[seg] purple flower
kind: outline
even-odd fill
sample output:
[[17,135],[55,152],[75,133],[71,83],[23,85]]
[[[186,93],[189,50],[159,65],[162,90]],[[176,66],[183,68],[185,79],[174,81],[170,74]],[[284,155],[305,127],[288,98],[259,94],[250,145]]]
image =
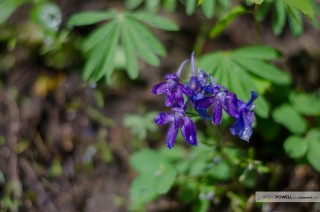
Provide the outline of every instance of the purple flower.
[[173,108],[173,113],[165,113],[165,112],[158,114],[155,118],[155,122],[160,125],[171,123],[170,127],[168,129],[166,139],[166,144],[169,149],[172,149],[178,133],[179,129],[181,129],[182,136],[183,136],[186,141],[190,144],[194,146],[197,146],[197,142],[196,129],[195,125],[189,117],[185,116],[185,112],[183,109]]
[[251,96],[250,100],[246,103],[238,99],[239,117],[231,127],[230,130],[233,135],[237,135],[241,138],[239,139],[245,140],[249,142],[249,140],[252,134],[252,126],[255,120],[255,116],[253,111],[254,107],[253,101],[258,98],[258,94],[256,92],[252,91],[251,92]]
[[[207,74],[201,69],[196,70],[194,58],[194,54],[192,52],[191,59],[191,74],[188,83],[183,83],[179,78],[184,64],[190,60],[185,60],[174,74],[165,74],[165,81],[153,86],[152,91],[153,94],[164,94],[166,98],[164,103],[168,107],[172,107],[172,113],[160,113],[155,118],[155,122],[160,125],[168,124],[170,123],[167,133],[166,144],[169,149],[173,148],[179,130],[181,130],[182,135],[187,142],[192,145],[197,146],[197,142],[196,129],[195,125],[190,118],[186,115],[186,111],[191,102],[193,107],[201,117],[208,121],[212,120],[213,124],[221,124],[223,111],[224,110],[227,114],[236,119],[235,123],[231,126],[230,130],[233,135],[238,135],[242,139],[248,141],[252,134],[252,126],[255,120],[255,118],[253,110],[254,106],[253,102],[258,96],[256,92],[252,91],[250,100],[246,103],[238,99],[236,95],[223,86],[216,83],[213,77]],[[208,109],[212,107],[211,115],[208,114]]]
[[213,95],[196,100],[194,103],[196,109],[206,109],[213,105],[212,112],[212,120],[215,125],[220,124],[221,124],[222,116],[222,109],[223,109],[231,116],[235,118],[239,117],[238,105],[237,104],[238,100],[236,95],[225,88],[217,85],[213,89]]
[[177,72],[178,73],[170,74],[166,74],[165,77],[166,82],[162,82],[154,86],[153,87],[151,92],[156,95],[161,94],[165,94],[166,97],[165,104],[167,107],[171,107],[175,106],[182,107],[184,103],[183,93],[187,94],[188,90],[179,82],[179,76],[184,65],[188,60],[185,60],[180,66]]

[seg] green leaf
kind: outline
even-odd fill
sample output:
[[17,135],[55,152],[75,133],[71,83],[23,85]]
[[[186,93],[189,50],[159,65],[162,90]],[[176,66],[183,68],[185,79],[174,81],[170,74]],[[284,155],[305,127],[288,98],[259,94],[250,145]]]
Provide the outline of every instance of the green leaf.
[[195,10],[196,6],[196,0],[187,0],[185,1],[186,7],[186,11],[187,15],[191,15]]
[[185,149],[180,146],[176,145],[173,149],[168,149],[167,147],[163,146],[160,150],[160,154],[168,160],[171,161],[175,161],[184,160],[182,159],[186,156],[186,152]]
[[[133,167],[143,176],[148,176],[149,179],[154,179],[153,183],[148,186],[148,189],[156,191],[157,194],[163,194],[169,191],[175,179],[176,175],[176,170],[157,152],[150,149],[146,149],[134,154],[130,161]],[[147,169],[143,169],[144,166],[148,167]],[[137,168],[137,166],[142,166],[141,168]]]
[[155,187],[158,194],[164,194],[168,192],[173,184],[176,177],[176,171],[173,167],[169,166],[165,167],[162,167],[162,170],[158,171],[160,172],[155,173],[156,178],[156,182]]
[[150,1],[145,1],[145,7],[147,11],[154,12],[158,11],[160,7],[160,0],[154,0]]
[[119,40],[119,36],[120,26],[116,24],[114,30],[113,29],[110,33],[110,37],[108,39],[108,44],[106,48],[104,50],[104,57],[105,59],[101,61],[100,65],[94,75],[92,79],[95,81],[99,80],[101,77],[105,76],[107,81],[110,82],[111,80],[111,76],[114,69],[115,63],[115,58]]
[[263,94],[271,87],[271,82],[267,80],[262,79],[257,77],[252,76],[252,79],[255,84],[256,90],[257,88],[258,93]]
[[17,8],[27,1],[28,0],[3,0],[1,1],[0,2],[0,26],[6,22],[6,21],[12,14]]
[[[151,65],[157,66],[161,63],[160,62],[158,58],[152,50],[152,48],[145,43],[145,42],[141,40],[139,32],[133,27],[128,25],[128,32],[131,38],[135,49],[138,56],[139,56],[145,61]],[[131,23],[134,20],[130,20]]]
[[104,74],[109,80],[113,71],[116,52],[116,48],[118,44],[119,25],[118,25],[116,21],[113,21],[109,23],[111,26],[110,32],[108,34],[107,38],[109,42],[106,42],[101,45],[97,45],[93,51],[93,52],[89,58],[85,66],[84,74],[84,78],[95,81],[99,80]]
[[241,48],[232,51],[232,55],[236,57],[243,57],[252,59],[263,60],[271,60],[279,58],[281,55],[282,54],[278,51],[270,47],[266,46],[249,46]]
[[256,19],[259,21],[263,21],[270,10],[271,3],[275,5],[275,11],[272,16],[273,20],[273,30],[276,35],[280,35],[283,30],[286,21],[286,17],[288,17],[289,24],[292,32],[294,36],[298,36],[301,34],[303,27],[303,22],[301,16],[301,12],[305,14],[309,18],[312,23],[316,23],[314,25],[316,28],[317,24],[315,16],[318,10],[318,7],[313,0],[307,0],[303,1],[299,0],[265,0],[259,8],[256,14]]
[[106,39],[110,32],[111,31],[113,30],[113,24],[109,24],[111,23],[103,25],[95,30],[87,37],[82,46],[83,51],[86,52],[87,52],[93,48],[98,45]]
[[235,18],[241,15],[246,13],[246,9],[245,8],[241,6],[236,6],[238,7],[235,7],[226,14],[224,15],[220,18],[219,19],[215,25],[211,30],[210,33],[210,37],[213,38],[217,37]]
[[204,0],[201,5],[202,10],[204,14],[207,18],[212,18],[214,14],[215,8],[215,2],[212,0]]
[[268,101],[262,96],[260,95],[257,100],[256,100],[254,104],[256,105],[255,110],[260,117],[264,118],[268,118],[270,111],[270,105]]
[[237,63],[247,70],[256,75],[262,78],[270,81],[276,84],[283,85],[289,84],[290,83],[290,79],[289,75],[283,72],[274,66],[271,65],[262,61],[257,60],[253,60],[249,58],[239,57],[234,57],[232,54],[232,59]]
[[231,0],[218,0],[219,4],[224,8],[226,8],[230,7],[231,3]]
[[176,31],[180,28],[177,25],[170,20],[159,16],[156,16],[153,14],[148,13],[144,12],[139,12],[137,13],[131,14],[132,17],[136,18],[136,19],[152,26],[161,29],[171,31]]
[[189,165],[188,175],[191,176],[201,176],[204,172],[204,171],[206,168],[208,164],[207,163],[204,159],[199,159],[197,160],[196,160],[190,164]]
[[271,0],[267,0],[265,1],[264,1],[258,9],[255,15],[256,16],[256,20],[260,21],[259,22],[263,21],[268,13],[269,10],[273,1]]
[[276,35],[280,35],[283,30],[283,29],[285,25],[286,19],[285,6],[282,0],[279,0],[275,1],[275,11],[272,22],[273,30],[274,34]]
[[214,53],[210,53],[205,55],[200,58],[199,59],[198,64],[200,68],[209,72],[214,76],[215,76],[217,69],[218,65],[219,67],[219,63],[221,60],[221,54],[220,52],[216,52]]
[[133,154],[130,159],[130,163],[133,168],[139,173],[156,173],[161,167],[169,165],[169,163],[157,152],[153,150],[149,149],[144,149],[140,151]]
[[[225,86],[233,92],[237,94],[238,97],[245,101],[247,101],[250,97],[250,90],[256,90],[262,95],[269,86],[265,86],[266,83],[258,89],[256,85],[258,82],[256,77],[249,74],[248,71],[252,72],[255,63],[262,64],[267,67],[261,70],[263,73],[271,69],[272,75],[275,72],[282,77],[281,72],[279,74],[277,68],[257,59],[269,59],[276,58],[278,52],[267,47],[256,47],[250,47],[228,52],[218,52],[205,55],[199,59],[199,67],[211,73],[217,82]],[[255,102],[256,107],[256,111],[259,116],[264,118],[268,117],[270,108],[268,102],[261,95]],[[246,60],[247,65],[243,66],[236,60]],[[253,51],[259,52],[255,55],[254,55]],[[283,77],[282,81],[288,79]],[[277,81],[280,79],[271,78]],[[250,65],[253,61],[254,65]],[[265,76],[261,74],[259,75]]]
[[302,157],[306,154],[307,150],[307,143],[302,137],[294,135],[292,135],[285,140],[284,145],[284,149],[289,157],[294,158],[292,159],[297,159]]
[[297,37],[301,35],[303,30],[303,24],[301,12],[300,14],[297,9],[288,7],[288,11],[289,11],[288,15],[288,19],[290,28],[293,35]]
[[[145,42],[147,46],[149,46],[152,51],[160,56],[166,56],[166,50],[158,39],[154,37],[154,36],[148,29],[148,28],[138,22],[137,22],[134,20],[129,20],[128,24],[132,26],[135,31],[139,32],[139,37],[140,35],[141,42]],[[129,26],[124,26],[124,28],[127,27],[131,27]]]
[[124,49],[125,56],[126,58],[126,69],[128,70],[128,74],[131,79],[134,79],[138,77],[138,71],[137,56],[135,50],[134,44],[133,43],[133,39],[131,38],[127,27],[122,27],[121,38]]
[[[83,50],[88,56],[84,69],[84,79],[95,81],[105,76],[108,83],[110,83],[114,67],[126,69],[130,78],[135,80],[138,76],[138,56],[146,62],[152,65],[158,66],[160,63],[158,56],[166,56],[166,51],[161,43],[140,20],[146,23],[152,23],[160,28],[173,29],[174,27],[168,23],[172,23],[166,19],[145,13],[136,13],[126,12],[128,13],[118,15],[116,12],[112,13],[107,11],[106,13],[110,19],[113,13],[115,19],[108,22],[101,26],[89,35],[82,45]],[[76,18],[70,21],[75,25],[87,24],[90,22],[80,21]],[[91,23],[95,18],[95,21],[102,19],[104,13],[99,13],[100,15],[91,18]],[[82,13],[81,17],[84,19],[88,13]],[[149,20],[144,20],[145,17]]]
[[314,128],[309,131],[306,137],[307,145],[308,143],[307,159],[312,166],[319,172],[320,172],[320,162],[319,164],[320,158],[320,130]]
[[89,79],[97,68],[98,68],[100,61],[102,61],[104,58],[104,54],[101,53],[105,51],[105,50],[109,44],[110,43],[105,42],[100,45],[98,45],[93,49],[86,62],[85,65],[83,73],[83,76],[85,80],[89,80]]
[[301,134],[305,132],[307,127],[305,120],[303,119],[291,105],[285,104],[277,108],[273,111],[272,116],[275,122],[279,123],[286,127],[290,132],[298,134]]
[[147,112],[143,110],[142,110],[138,112],[140,113],[134,114],[127,114],[124,116],[123,123],[125,127],[129,129],[134,137],[144,142],[147,138],[148,131],[149,132],[154,132],[157,130],[157,126],[154,122],[154,117],[158,114],[155,112]]
[[312,6],[309,1],[293,0],[281,0],[284,2],[288,5],[293,7],[297,9],[307,16],[311,19],[314,19],[315,17],[314,11],[312,7]]
[[68,27],[81,26],[94,24],[98,22],[116,18],[117,15],[119,15],[116,11],[110,10],[111,11],[97,12],[99,11],[86,12],[78,13],[72,16],[71,17],[68,21],[67,24]]
[[291,93],[289,97],[290,100],[294,108],[299,112],[305,115],[316,116],[316,115],[320,115],[320,100],[315,96],[311,94],[299,93],[301,94]]
[[208,171],[209,173],[208,174],[214,178],[218,180],[224,181],[230,179],[231,174],[231,170],[227,163],[223,160],[221,160],[217,163],[213,164],[209,171]]
[[155,181],[156,179],[152,177],[151,178],[149,174],[141,174],[135,178],[131,184],[130,191],[131,208],[133,209],[137,209],[142,206],[149,202],[150,202],[158,197],[159,195],[155,189],[154,187]]

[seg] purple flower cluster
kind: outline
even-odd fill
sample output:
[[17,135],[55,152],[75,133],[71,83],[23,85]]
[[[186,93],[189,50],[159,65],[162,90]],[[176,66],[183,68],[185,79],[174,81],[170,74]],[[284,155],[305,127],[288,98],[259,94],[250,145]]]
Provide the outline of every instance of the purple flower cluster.
[[195,67],[193,53],[191,59],[191,66],[192,72],[188,83],[182,83],[179,77],[183,67],[189,60],[185,60],[180,66],[176,73],[165,75],[165,82],[162,82],[156,85],[152,88],[152,93],[156,95],[161,94],[165,94],[165,106],[171,107],[171,113],[162,112],[155,117],[155,122],[160,125],[162,125],[170,123],[166,138],[166,145],[170,150],[173,146],[180,128],[183,137],[191,145],[197,146],[197,142],[196,127],[192,120],[187,116],[186,111],[187,107],[191,103],[193,107],[201,117],[208,121],[212,120],[212,123],[216,125],[221,123],[223,110],[229,115],[236,119],[235,123],[231,126],[230,130],[233,135],[238,135],[243,140],[249,141],[252,134],[252,126],[255,120],[255,116],[253,111],[254,107],[253,101],[258,97],[257,92],[251,91],[251,99],[246,103],[237,98],[236,94],[232,93],[228,89],[221,85],[217,84],[212,76],[206,74],[203,70],[199,69],[197,73]]

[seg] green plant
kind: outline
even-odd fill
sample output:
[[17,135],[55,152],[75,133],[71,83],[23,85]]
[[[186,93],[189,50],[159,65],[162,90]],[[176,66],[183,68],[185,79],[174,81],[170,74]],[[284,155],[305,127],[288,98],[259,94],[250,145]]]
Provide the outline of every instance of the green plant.
[[147,13],[148,12],[122,12],[110,10],[111,11],[99,12],[85,12],[74,15],[69,19],[68,24],[69,27],[89,25],[108,20],[110,21],[101,26],[92,33],[83,43],[82,48],[88,58],[86,62],[83,75],[86,80],[96,81],[103,77],[110,83],[112,74],[117,65],[116,58],[123,57],[125,61],[123,65],[127,71],[130,78],[134,79],[138,77],[138,57],[151,65],[158,66],[160,63],[158,56],[166,56],[166,51],[162,44],[154,36],[144,24],[152,26],[156,28],[172,31],[174,31],[178,29],[177,25],[165,18]]
[[266,17],[270,9],[273,5],[275,12],[272,17],[272,25],[273,31],[275,35],[280,35],[283,31],[286,23],[286,19],[288,19],[289,26],[293,35],[298,36],[302,34],[303,28],[303,23],[302,14],[306,15],[310,21],[311,20],[316,27],[317,25],[316,18],[316,14],[318,14],[319,9],[315,2],[312,0],[301,1],[297,0],[265,0],[261,1],[261,5],[256,12],[256,16],[258,21],[263,21]]
[[[290,83],[290,79],[289,75],[280,70],[266,61],[279,58],[280,54],[279,52],[269,47],[261,46],[250,46],[231,51],[216,52],[205,55],[199,60],[199,66],[210,73],[216,78],[217,82],[229,87],[231,91],[236,92],[239,97],[245,99],[249,99],[249,94],[252,89],[257,90],[260,94],[264,94],[271,85],[270,83],[285,85]],[[267,117],[269,113],[269,106],[266,100],[262,96],[256,100],[256,107],[257,114],[263,117]]]
[[288,156],[294,159],[299,159],[305,157],[310,164],[318,171],[320,171],[319,160],[318,154],[320,143],[320,132],[316,125],[319,124],[315,121],[320,117],[320,101],[315,92],[314,94],[298,93],[292,92],[289,97],[290,104],[286,103],[278,107],[274,110],[272,115],[274,120],[282,125],[286,128],[292,133],[284,142],[283,146]]
[[157,113],[155,112],[149,112],[145,113],[142,109],[138,114],[128,114],[123,118],[123,122],[125,127],[129,128],[132,134],[138,141],[142,141],[144,142],[147,138],[148,131],[149,132],[155,132],[157,129],[156,125],[154,122],[154,117],[155,117]]
[[145,10],[147,10],[153,12],[158,11],[161,7],[162,6],[167,12],[171,12],[175,11],[177,7],[179,2],[185,6],[185,11],[187,15],[190,15],[196,12],[197,7],[199,7],[202,11],[203,15],[207,18],[211,18],[215,16],[218,16],[223,13],[223,11],[228,9],[231,5],[231,1],[229,0],[203,0],[199,1],[195,0],[184,0],[180,1],[176,0],[162,0],[164,1],[158,0],[149,1],[141,0],[125,0],[125,4],[128,9],[134,9],[140,7],[143,3]]

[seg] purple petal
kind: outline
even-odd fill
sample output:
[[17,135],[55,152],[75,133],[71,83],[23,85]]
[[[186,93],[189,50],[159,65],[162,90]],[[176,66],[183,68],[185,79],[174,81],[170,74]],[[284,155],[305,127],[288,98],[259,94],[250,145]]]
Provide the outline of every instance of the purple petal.
[[239,110],[237,106],[238,102],[237,96],[234,94],[230,92],[228,92],[225,98],[225,101],[223,105],[224,110],[231,116],[237,119],[238,117],[239,119]]
[[195,68],[194,54],[194,52],[192,52],[191,57],[191,63],[192,75],[195,76],[196,75]]
[[181,131],[183,136],[188,143],[194,146],[197,146],[197,139],[196,132],[196,128],[194,124],[190,118],[189,117],[185,117],[184,120],[183,127],[182,125]]
[[183,93],[187,96],[189,97],[193,94],[192,93],[188,87],[186,85],[186,87],[183,85],[179,83],[178,86],[178,90],[179,88],[182,92]]
[[174,93],[170,92],[172,91],[167,90],[166,93],[165,106],[170,107],[174,105],[175,99]]
[[177,124],[176,123],[172,123],[168,129],[166,137],[166,144],[169,149],[172,149],[174,145],[178,132],[179,128]]
[[231,126],[230,130],[233,135],[241,135],[241,133],[243,130],[243,129],[245,126],[244,120],[242,116],[240,116],[240,118],[236,120],[234,124]]
[[253,111],[248,112],[243,114],[245,120],[252,126],[255,121],[255,116]]
[[188,59],[184,61],[183,61],[179,67],[176,73],[177,76],[180,76],[182,70],[186,62],[190,61]]
[[171,80],[178,81],[178,77],[176,73],[172,74],[165,74],[164,78],[165,76],[165,80]]
[[215,99],[215,97],[213,96],[209,97],[206,97],[195,101],[194,104],[196,109],[205,109],[209,107],[214,103]]
[[205,87],[207,83],[208,76],[203,70],[199,69],[198,70],[198,75],[197,77],[199,82],[202,87]]
[[175,99],[176,102],[179,107],[182,107],[184,104],[184,100],[183,96],[182,91],[178,88],[176,92],[174,93]]
[[217,102],[216,102],[213,107],[212,114],[212,120],[215,125],[221,124],[222,116],[222,109],[221,105]]
[[162,82],[154,86],[153,87],[151,92],[153,92],[151,93],[157,95],[159,94],[163,94],[167,89],[167,84],[166,82]]
[[206,120],[208,123],[211,119],[211,115],[210,117],[207,113],[207,110],[205,109],[196,109],[196,110],[200,116]]
[[159,124],[160,125],[168,124],[169,122],[173,122],[174,120],[174,116],[172,114],[163,112],[159,114],[154,118],[155,123]]
[[246,106],[250,106],[253,102],[254,100],[258,98],[258,95],[255,91],[251,91],[251,97],[249,101],[247,102]]
[[245,140],[249,142],[249,140],[252,134],[252,124],[242,115],[244,114],[240,114],[240,118],[236,120],[236,122],[231,126],[230,130],[233,135],[238,135],[240,139]]
[[191,90],[195,92],[201,89],[200,84],[200,82],[199,82],[197,77],[196,76],[192,76],[189,81],[188,85]]

